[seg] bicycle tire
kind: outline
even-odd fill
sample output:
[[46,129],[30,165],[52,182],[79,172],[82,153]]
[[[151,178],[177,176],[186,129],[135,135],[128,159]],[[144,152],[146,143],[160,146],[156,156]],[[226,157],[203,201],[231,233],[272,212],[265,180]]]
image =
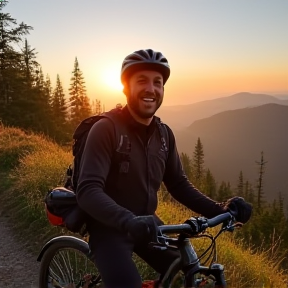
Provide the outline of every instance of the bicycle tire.
[[39,278],[39,287],[42,288],[86,288],[101,287],[101,277],[89,254],[90,251],[87,243],[74,237],[68,237],[54,241],[45,251],[41,260]]

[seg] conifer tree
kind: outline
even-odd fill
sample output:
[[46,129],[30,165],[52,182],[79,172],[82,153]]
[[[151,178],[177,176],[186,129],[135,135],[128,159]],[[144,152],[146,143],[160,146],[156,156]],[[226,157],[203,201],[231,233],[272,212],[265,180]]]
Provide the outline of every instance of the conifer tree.
[[261,154],[261,158],[260,161],[256,161],[256,164],[257,162],[259,168],[258,169],[259,171],[257,185],[256,187],[257,191],[257,212],[260,213],[262,212],[263,196],[264,198],[263,188],[263,184],[265,168],[267,161],[264,160],[264,153],[262,150]]
[[28,34],[32,27],[22,23],[18,25],[16,20],[8,13],[4,13],[3,9],[9,1],[1,1],[0,4],[0,116],[3,122],[8,124],[12,124],[11,121],[17,112],[17,107],[13,110],[12,104],[17,100],[23,89],[22,81],[19,78],[20,69],[19,65],[21,61],[21,52],[14,49],[19,45],[24,35]]
[[255,203],[255,199],[254,192],[251,182],[250,184],[248,180],[245,182],[244,189],[244,198],[249,202],[253,204]]
[[237,196],[244,197],[244,186],[243,173],[244,172],[240,171],[239,178],[238,177],[237,192]]
[[54,120],[52,116],[51,102],[52,98],[52,89],[50,80],[47,74],[47,80],[44,80],[44,76],[40,65],[36,73],[35,85],[34,89],[38,91],[38,97],[37,101],[38,103],[38,107],[37,111],[39,116],[38,117],[38,123],[41,119],[42,123],[40,127],[40,131],[47,135],[52,135],[53,127],[53,122]]
[[76,56],[74,64],[74,69],[72,72],[73,75],[71,79],[71,82],[69,90],[70,98],[69,97],[70,103],[70,112],[71,124],[73,129],[85,118],[89,117],[92,113],[91,108],[89,101],[89,99],[86,94],[86,91],[84,78],[82,73],[79,67],[78,61]]
[[215,179],[210,170],[211,169],[207,169],[206,174],[205,172],[205,177],[203,185],[203,192],[209,197],[213,199],[216,199],[217,197],[217,184]]
[[201,188],[202,183],[204,175],[204,155],[203,146],[199,137],[198,137],[193,155],[192,164],[192,177],[193,183],[196,187]]
[[38,79],[39,69],[39,65],[37,61],[36,60],[36,56],[35,47],[33,50],[31,47],[28,43],[27,39],[25,39],[25,44],[21,54],[22,61],[21,62],[23,63],[22,67],[23,75],[25,80],[24,80],[28,89],[34,87]]
[[217,200],[221,202],[224,201],[225,201],[230,198],[233,197],[233,192],[231,188],[230,182],[226,183],[225,181],[222,181],[218,190],[217,196]]
[[102,113],[103,111],[102,112],[101,101],[96,99],[94,100],[96,101],[92,101],[91,110],[93,115],[98,115]]
[[45,98],[51,109],[52,105],[52,102],[53,90],[50,78],[48,74],[47,73],[46,78],[43,83],[43,86]]
[[59,141],[64,140],[64,134],[66,137],[66,130],[67,124],[66,126],[67,114],[67,108],[65,98],[65,96],[62,85],[59,75],[57,75],[56,84],[56,86],[53,92],[51,105],[52,111],[52,115],[54,122],[55,139]]
[[184,172],[189,180],[192,181],[192,173],[191,160],[189,156],[185,153],[182,152],[180,156],[180,158]]

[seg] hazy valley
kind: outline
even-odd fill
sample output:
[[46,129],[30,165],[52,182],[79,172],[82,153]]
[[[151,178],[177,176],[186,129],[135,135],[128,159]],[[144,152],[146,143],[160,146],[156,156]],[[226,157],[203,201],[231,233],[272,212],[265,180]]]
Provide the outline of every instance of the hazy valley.
[[210,169],[217,181],[230,181],[231,185],[236,185],[241,170],[245,179],[256,185],[258,174],[258,166],[255,161],[260,161],[262,150],[264,154],[264,160],[267,161],[264,177],[264,191],[267,201],[278,197],[278,192],[288,195],[288,100],[281,100],[273,96],[261,94],[240,93],[228,97],[205,101],[185,106],[161,107],[158,115],[162,120],[173,128],[177,141],[178,150],[192,156],[197,139],[199,136],[204,147],[205,161],[205,167]]

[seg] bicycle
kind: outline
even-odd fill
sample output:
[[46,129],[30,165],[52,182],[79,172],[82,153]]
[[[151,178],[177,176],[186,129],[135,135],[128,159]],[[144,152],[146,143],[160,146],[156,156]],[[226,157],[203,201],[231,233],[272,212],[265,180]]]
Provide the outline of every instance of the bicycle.
[[[166,273],[153,282],[142,282],[147,284],[146,287],[171,288],[212,287],[223,288],[227,286],[224,274],[224,269],[223,265],[215,262],[217,257],[216,248],[216,240],[221,233],[225,231],[232,231],[241,224],[235,222],[234,217],[228,212],[222,214],[210,219],[203,217],[192,217],[182,224],[159,226],[158,240],[157,243],[149,243],[151,249],[176,249],[180,251],[180,257],[175,260],[170,266]],[[60,236],[52,239],[44,245],[36,261],[41,261],[40,267],[39,284],[39,288],[84,288],[101,287],[101,278],[94,264],[87,242],[73,236]],[[210,237],[211,243],[207,249],[198,257],[195,250],[190,242],[190,238],[198,238],[201,237]],[[206,229],[216,226],[222,224],[221,228],[214,236],[207,234]],[[200,264],[200,259],[207,258],[205,263],[210,259],[210,266],[205,266]],[[155,283],[150,287],[147,283]]]

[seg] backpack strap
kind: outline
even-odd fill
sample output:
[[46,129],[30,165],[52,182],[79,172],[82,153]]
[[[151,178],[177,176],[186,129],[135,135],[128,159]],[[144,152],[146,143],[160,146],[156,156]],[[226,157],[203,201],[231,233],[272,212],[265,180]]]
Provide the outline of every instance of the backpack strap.
[[167,153],[169,153],[169,138],[168,131],[166,125],[162,122],[160,118],[157,117],[156,119],[158,130],[159,132],[162,145],[162,147],[161,149]]
[[117,107],[107,112],[102,114],[103,116],[108,118],[113,122],[115,131],[115,136],[117,143],[116,152],[115,150],[116,158],[116,162],[118,163],[119,167],[119,173],[121,174],[125,173],[124,174],[128,173],[130,164],[131,143],[129,138],[125,127],[125,123],[123,123],[123,119],[121,114],[122,110],[122,107]]

